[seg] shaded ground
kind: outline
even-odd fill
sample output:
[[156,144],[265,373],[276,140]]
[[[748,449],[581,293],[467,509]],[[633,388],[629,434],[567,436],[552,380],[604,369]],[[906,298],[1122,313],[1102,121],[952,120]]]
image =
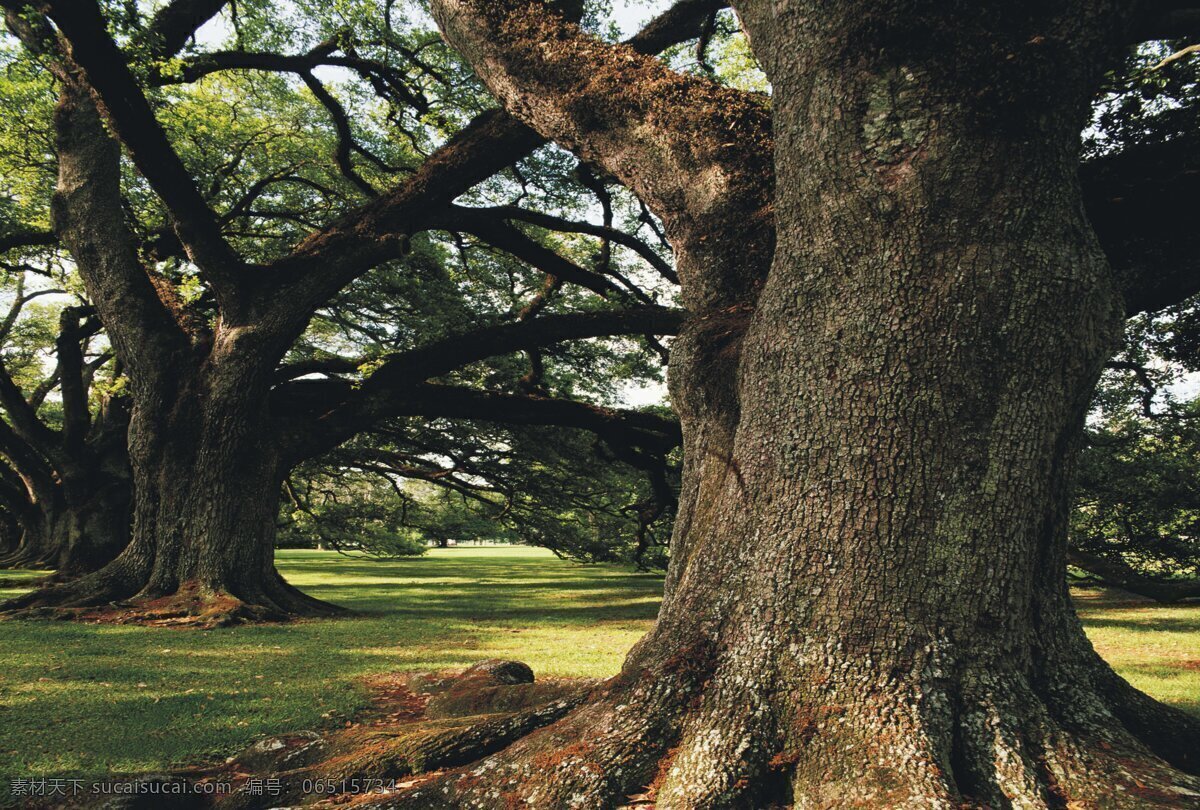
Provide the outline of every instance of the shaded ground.
[[[470,548],[431,551],[429,557],[393,562],[350,559],[331,552],[281,551],[279,568],[288,579],[312,595],[350,608],[361,614],[352,618],[202,631],[41,621],[0,621],[0,797],[8,778],[141,772],[225,756],[268,734],[340,723],[367,703],[359,678],[370,673],[454,669],[491,656],[527,661],[541,676],[604,677],[616,672],[628,647],[645,631],[657,610],[662,578],[608,566],[580,566],[531,548]],[[0,590],[0,599],[21,592]]]
[[[95,780],[109,774],[153,771],[173,764],[218,761],[256,740],[275,734],[343,725],[368,704],[365,676],[393,671],[433,671],[460,668],[489,657],[527,661],[539,676],[604,677],[615,673],[628,647],[647,629],[657,607],[662,578],[606,566],[582,566],[562,561],[543,551],[519,548],[461,548],[435,551],[425,558],[383,563],[320,552],[281,551],[280,567],[288,579],[313,595],[360,612],[353,618],[197,632],[147,627],[11,621],[0,622],[0,806],[10,777],[78,777]],[[1200,605],[1162,607],[1097,591],[1080,591],[1079,604],[1096,646],[1135,686],[1200,715]],[[0,597],[20,592],[0,583]]]

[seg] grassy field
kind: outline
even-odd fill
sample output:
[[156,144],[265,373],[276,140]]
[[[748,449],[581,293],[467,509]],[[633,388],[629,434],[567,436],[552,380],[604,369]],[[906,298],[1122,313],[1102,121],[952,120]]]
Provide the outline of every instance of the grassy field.
[[[354,618],[206,631],[14,621],[0,621],[0,785],[15,776],[75,776],[80,778],[143,771],[228,755],[260,736],[339,723],[366,703],[358,679],[373,672],[454,668],[489,656],[525,660],[541,675],[606,676],[616,672],[627,649],[648,628],[657,608],[662,578],[607,566],[580,566],[535,549],[462,547],[431,552],[427,557],[393,562],[348,558],[329,552],[281,551],[279,565],[287,578],[313,595],[358,611]],[[1100,651],[1134,684],[1158,697],[1200,713],[1200,607],[1161,607],[1119,603],[1092,592],[1079,599],[1089,630]],[[0,591],[0,599],[20,591]]]

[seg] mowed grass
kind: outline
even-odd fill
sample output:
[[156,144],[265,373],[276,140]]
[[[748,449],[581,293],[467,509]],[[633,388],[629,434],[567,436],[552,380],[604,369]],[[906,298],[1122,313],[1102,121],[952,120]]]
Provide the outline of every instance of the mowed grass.
[[[610,566],[587,566],[561,561],[545,550],[517,547],[458,547],[407,560],[382,562],[317,551],[280,551],[277,563],[287,579],[312,595],[352,609],[359,615],[347,618],[202,631],[44,621],[0,621],[0,797],[9,778],[31,776],[99,776],[144,771],[225,756],[266,735],[340,723],[367,703],[358,680],[373,672],[457,668],[491,656],[524,660],[540,675],[599,677],[616,673],[626,651],[648,628],[658,607],[662,577]],[[21,592],[0,590],[1,599]]]
[[[278,564],[286,577],[305,591],[358,612],[351,618],[201,631],[37,621],[0,621],[0,795],[10,777],[71,777],[89,779],[199,763],[233,753],[258,738],[281,732],[327,727],[344,721],[367,703],[361,677],[382,671],[453,669],[490,656],[526,660],[539,675],[606,676],[616,673],[628,648],[649,628],[659,602],[662,578],[612,566],[579,566],[537,549],[459,547],[408,560],[383,562],[312,551],[280,551]],[[1163,607],[1124,603],[1085,593],[1080,602],[1085,621],[1101,652],[1136,686],[1180,707],[1200,713],[1200,606]]]
[[1134,686],[1162,701],[1200,715],[1200,604],[1161,605],[1117,591],[1075,590],[1075,601],[1090,638],[1097,651],[1125,678]]

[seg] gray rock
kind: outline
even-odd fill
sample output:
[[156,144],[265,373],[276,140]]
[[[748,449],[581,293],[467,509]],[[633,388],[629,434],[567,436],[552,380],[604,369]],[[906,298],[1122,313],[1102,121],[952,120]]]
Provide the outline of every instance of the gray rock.
[[260,773],[266,771],[276,772],[301,767],[322,751],[325,745],[324,741],[318,733],[311,731],[303,731],[295,733],[266,738],[256,742],[235,756],[232,761],[239,769],[254,773]]
[[512,685],[533,683],[535,679],[532,669],[524,662],[499,659],[488,659],[470,666],[460,677],[460,681],[487,682],[491,685]]

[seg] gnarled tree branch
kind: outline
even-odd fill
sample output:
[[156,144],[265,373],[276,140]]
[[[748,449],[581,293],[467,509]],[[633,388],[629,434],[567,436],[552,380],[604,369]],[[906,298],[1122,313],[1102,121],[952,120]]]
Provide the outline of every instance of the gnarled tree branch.
[[[750,301],[767,268],[774,241],[769,212],[773,175],[770,115],[765,99],[674,71],[658,60],[640,54],[628,46],[607,44],[585,34],[579,27],[551,11],[547,4],[528,0],[434,0],[432,10],[445,35],[507,109],[541,133],[614,175],[643,199],[663,221],[677,250],[685,303],[695,311]],[[714,255],[737,245],[737,254]]]
[[177,233],[189,256],[211,282],[226,317],[236,321],[239,316],[237,290],[243,263],[224,239],[217,220],[172,146],[126,63],[124,55],[108,34],[105,20],[94,0],[53,0],[48,6],[50,16],[69,44],[69,57],[82,71],[114,130],[127,148],[135,163],[170,212]]
[[[458,196],[545,143],[545,139],[505,112],[491,110],[475,119],[423,162],[416,172],[391,191],[300,243],[290,256],[271,265],[277,281],[288,292],[280,297],[318,307],[346,283],[380,262],[402,253],[408,235],[430,228],[429,214],[443,211]],[[727,4],[706,0],[684,0],[662,14],[626,43],[630,53],[650,54],[694,36],[708,14]]]
[[296,381],[277,390],[276,400],[284,409],[298,404],[316,418],[306,419],[304,428],[293,431],[288,454],[298,461],[333,447],[369,425],[387,417],[399,415],[410,391],[430,380],[485,359],[530,347],[551,345],[565,340],[617,335],[666,334],[677,332],[686,313],[661,307],[644,307],[630,310],[552,315],[505,325],[489,327],[448,338],[390,357],[357,388],[341,381]]

